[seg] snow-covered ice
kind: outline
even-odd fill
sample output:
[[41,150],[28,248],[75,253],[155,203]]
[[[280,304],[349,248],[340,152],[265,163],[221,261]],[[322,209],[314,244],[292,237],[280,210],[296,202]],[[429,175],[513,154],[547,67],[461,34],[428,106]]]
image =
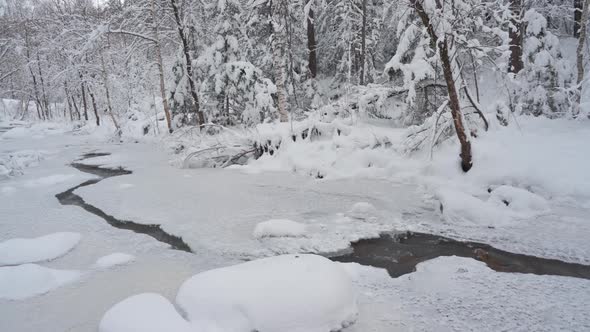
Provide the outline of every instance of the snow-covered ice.
[[[355,285],[359,290],[359,321],[346,332],[385,331],[474,331],[491,332],[508,330],[515,331],[587,331],[590,324],[590,317],[587,313],[587,304],[590,300],[590,280],[566,277],[496,272],[487,267],[484,263],[471,259],[452,256],[437,258],[417,265],[416,272],[392,279],[385,270],[363,266],[353,263],[343,264],[349,272]],[[374,317],[367,320],[363,317]]]
[[19,300],[46,293],[65,284],[72,282],[79,278],[81,274],[79,271],[71,270],[61,270],[53,269],[34,264],[22,264],[24,265],[0,267],[0,298],[15,300]]
[[161,295],[152,293],[145,293],[132,296],[118,303],[107,311],[101,321],[99,327],[99,332],[187,332],[194,331],[176,310],[170,301]]
[[348,274],[339,264],[317,255],[281,255],[257,260],[233,266],[203,272],[189,279],[180,287],[177,297],[177,303],[186,314],[189,321],[196,326],[206,326],[205,331],[253,331],[318,332],[335,331],[352,324],[357,318],[356,294]]
[[93,266],[100,269],[104,269],[120,265],[128,264],[136,258],[132,255],[124,253],[114,253],[99,258]]
[[261,222],[257,224],[253,232],[253,236],[257,238],[272,237],[298,237],[305,236],[306,230],[306,225],[301,223],[286,219],[272,219],[267,221]]
[[356,202],[351,208],[348,212],[347,215],[353,218],[357,219],[366,220],[375,218],[377,212],[375,207],[371,203],[367,202]]
[[59,232],[34,238],[15,238],[0,242],[0,266],[7,265],[14,265],[26,263],[31,263],[52,260],[64,255],[73,249],[79,242],[82,236],[78,233],[70,232]]

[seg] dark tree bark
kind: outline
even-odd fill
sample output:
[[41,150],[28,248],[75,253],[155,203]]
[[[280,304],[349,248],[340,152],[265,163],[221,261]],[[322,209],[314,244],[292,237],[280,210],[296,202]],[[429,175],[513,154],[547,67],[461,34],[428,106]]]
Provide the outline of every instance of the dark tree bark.
[[365,70],[366,64],[365,66],[366,54],[366,38],[367,16],[367,0],[362,0],[362,18],[361,39],[361,43],[360,66],[360,74],[359,81],[360,85],[365,85]]
[[85,90],[83,82],[81,85],[81,91],[83,107],[83,113],[85,121],[88,121],[88,118],[87,103]]
[[100,118],[99,116],[97,107],[95,98],[93,93],[88,89],[89,94],[91,98],[93,108],[94,116],[95,114],[96,124],[98,126],[100,126]]
[[524,68],[522,42],[523,44],[522,8],[522,0],[510,0],[510,8],[512,17],[510,22],[509,33],[510,43],[509,47],[510,51],[509,70],[510,73],[519,73]]
[[[315,35],[315,30],[314,13],[313,8],[310,7],[307,19],[307,44],[309,56],[308,57],[308,67],[311,77],[314,78],[317,76],[318,69],[317,66],[317,45]],[[308,0],[311,1],[315,0]]]
[[170,0],[173,11],[178,33],[182,43],[184,58],[185,56],[185,65],[186,73],[188,77],[189,84],[190,94],[192,98],[193,102],[194,111],[197,117],[197,125],[202,126],[205,122],[204,114],[200,108],[199,100],[193,75],[192,62],[188,41],[184,30],[184,26],[181,19],[179,10],[177,0]]
[[[426,12],[420,0],[409,0],[414,7],[424,26],[426,27],[431,39],[431,46],[433,43],[437,47],[443,70],[444,77],[446,82],[449,98],[449,105],[456,133],[461,145],[461,150],[460,154],[462,171],[467,172],[473,167],[472,159],[471,144],[466,133],[463,123],[463,118],[461,110],[450,59],[448,42],[446,36],[437,36],[435,31],[430,21],[430,18]],[[440,7],[440,1],[436,3]]]
[[580,36],[581,25],[584,2],[583,0],[574,0],[574,29],[573,31],[574,37],[579,38]]

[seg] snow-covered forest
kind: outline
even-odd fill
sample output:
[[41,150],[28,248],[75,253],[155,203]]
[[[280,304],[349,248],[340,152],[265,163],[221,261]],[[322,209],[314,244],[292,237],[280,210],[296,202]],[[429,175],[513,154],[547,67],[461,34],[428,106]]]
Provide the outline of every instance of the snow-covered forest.
[[587,304],[590,300],[590,119],[590,49],[587,32],[590,0],[0,0],[0,331],[200,332],[463,331],[589,331]]

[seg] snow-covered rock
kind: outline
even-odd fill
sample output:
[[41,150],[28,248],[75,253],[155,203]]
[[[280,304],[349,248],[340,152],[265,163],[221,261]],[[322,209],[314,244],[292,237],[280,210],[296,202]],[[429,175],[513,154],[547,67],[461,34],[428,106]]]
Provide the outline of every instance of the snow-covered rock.
[[184,320],[169,301],[161,295],[152,293],[143,293],[128,298],[118,303],[107,311],[100,322],[99,327],[99,332],[161,332],[165,331],[172,332],[185,332],[196,331],[191,329],[188,322]]
[[306,226],[304,224],[286,219],[272,219],[267,221],[261,222],[257,224],[253,232],[253,236],[256,238],[273,237],[298,237],[305,236],[306,230]]
[[368,202],[356,202],[351,208],[348,212],[347,215],[353,218],[365,220],[370,219],[375,217],[377,212],[376,208],[370,203]]
[[188,320],[197,326],[206,327],[203,331],[247,331],[284,332],[321,332],[336,331],[353,323],[357,316],[356,296],[349,275],[339,264],[317,255],[283,255],[253,261],[233,266],[207,271],[193,276],[180,287],[177,297],[177,303],[186,314]]
[[95,262],[94,267],[100,269],[104,269],[120,265],[123,265],[131,262],[136,259],[133,255],[122,253],[113,253],[100,258]]
[[7,265],[12,265],[45,261],[51,260],[62,256],[71,250],[79,243],[81,236],[79,233],[67,232],[58,232],[35,238],[15,238],[0,243],[0,266]]
[[533,217],[537,215],[549,212],[550,208],[546,199],[525,189],[504,185],[494,188],[490,196],[490,201],[503,206],[507,205],[511,210],[519,214],[523,217]]
[[45,267],[35,264],[23,264],[25,265],[0,267],[0,298],[18,300],[27,298],[49,292],[49,291],[79,278],[81,274],[79,271],[71,270],[58,270]]

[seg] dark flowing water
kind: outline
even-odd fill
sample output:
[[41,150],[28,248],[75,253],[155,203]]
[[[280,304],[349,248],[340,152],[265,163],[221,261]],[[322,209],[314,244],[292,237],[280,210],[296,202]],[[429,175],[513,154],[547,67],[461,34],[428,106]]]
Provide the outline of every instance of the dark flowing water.
[[565,276],[590,279],[590,266],[565,262],[553,259],[548,259],[513,253],[497,249],[489,245],[475,242],[464,242],[429,234],[410,232],[396,235],[384,234],[378,238],[363,240],[353,243],[351,253],[331,258],[333,260],[341,262],[352,262],[386,269],[391,277],[396,277],[413,272],[417,264],[440,256],[456,256],[472,258],[482,261],[495,271],[504,272],[530,273],[540,275],[550,275]]
[[[73,205],[81,207],[85,210],[101,218],[114,227],[121,229],[130,230],[134,232],[148,235],[161,242],[169,244],[171,248],[188,252],[192,252],[191,248],[179,237],[167,233],[161,229],[160,225],[152,224],[139,224],[131,221],[118,219],[106,213],[100,209],[84,201],[82,197],[74,193],[76,189],[87,186],[93,185],[107,178],[117,176],[127,175],[133,172],[120,168],[106,168],[98,166],[81,164],[75,162],[70,165],[83,172],[98,176],[99,178],[86,181],[55,196],[62,205]],[[100,156],[110,155],[107,153],[90,153],[85,155],[79,160]]]

